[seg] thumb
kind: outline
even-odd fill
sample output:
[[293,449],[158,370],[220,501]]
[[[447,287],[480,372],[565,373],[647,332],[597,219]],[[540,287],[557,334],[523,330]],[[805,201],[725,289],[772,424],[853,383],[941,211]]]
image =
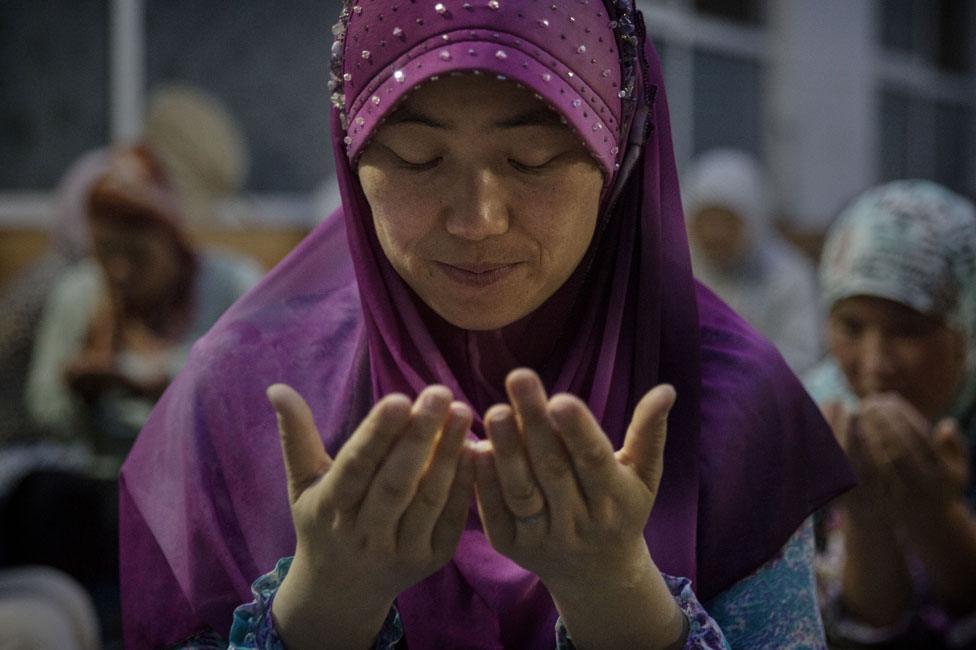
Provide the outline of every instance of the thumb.
[[661,384],[649,391],[637,404],[622,447],[617,453],[617,457],[620,462],[633,468],[652,493],[656,494],[663,470],[663,460],[667,429],[667,416],[676,398],[676,393],[673,387],[667,384]]
[[331,467],[332,459],[327,453],[316,427],[309,406],[299,393],[286,384],[274,384],[267,389],[266,394],[276,412],[286,472],[288,480],[289,502],[294,504],[302,493]]

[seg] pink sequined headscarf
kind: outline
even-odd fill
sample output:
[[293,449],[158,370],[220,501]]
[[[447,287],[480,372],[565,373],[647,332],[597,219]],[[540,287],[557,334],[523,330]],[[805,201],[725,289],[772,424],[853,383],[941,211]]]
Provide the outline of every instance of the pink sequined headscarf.
[[[486,364],[522,365],[530,359],[551,392],[570,391],[585,400],[614,445],[620,446],[636,401],[651,387],[665,381],[675,385],[679,398],[671,414],[661,489],[644,536],[660,570],[692,578],[700,598],[711,598],[770,559],[811,512],[851,484],[852,475],[817,410],[774,349],[692,278],[659,61],[629,0],[361,0],[347,7],[335,31],[332,126],[343,213],[325,222],[226,315],[194,349],[187,367],[156,409],[122,470],[122,598],[127,642],[134,647],[173,643],[207,626],[225,634],[235,605],[251,600],[249,584],[295,548],[274,414],[262,394],[270,382],[289,382],[308,399],[329,452],[335,453],[376,397],[396,390],[413,396],[430,383],[443,383],[480,413],[504,394],[487,379]],[[565,119],[607,174],[596,237],[574,275],[547,303],[516,323],[491,333],[461,330],[433,315],[391,267],[376,239],[354,162],[370,136],[404,93],[442,75],[470,71],[500,76],[531,90]],[[410,647],[552,648],[556,609],[539,579],[493,551],[474,512],[450,563],[396,599]]]

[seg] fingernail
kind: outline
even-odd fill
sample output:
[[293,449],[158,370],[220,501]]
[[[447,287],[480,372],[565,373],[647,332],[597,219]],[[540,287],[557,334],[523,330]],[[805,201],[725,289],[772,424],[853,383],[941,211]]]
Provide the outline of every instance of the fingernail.
[[445,404],[449,398],[440,391],[432,390],[426,390],[421,394],[418,406],[419,409],[428,413],[440,410]]

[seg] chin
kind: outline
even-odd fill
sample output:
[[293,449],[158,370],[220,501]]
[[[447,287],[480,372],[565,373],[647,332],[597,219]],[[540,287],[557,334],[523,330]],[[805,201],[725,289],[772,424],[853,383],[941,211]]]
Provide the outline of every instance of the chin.
[[515,317],[507,317],[503,314],[498,314],[490,310],[466,310],[460,309],[444,310],[435,308],[436,312],[445,320],[458,328],[474,331],[487,331],[501,329],[519,319]]

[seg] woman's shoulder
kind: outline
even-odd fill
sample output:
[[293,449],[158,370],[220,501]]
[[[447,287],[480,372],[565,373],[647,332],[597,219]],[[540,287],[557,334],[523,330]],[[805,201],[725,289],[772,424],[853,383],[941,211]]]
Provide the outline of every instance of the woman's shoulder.
[[791,436],[819,435],[824,425],[818,409],[774,345],[704,287],[699,287],[702,434],[705,444],[716,445],[732,444],[769,448],[771,438],[779,438],[781,434]]
[[[267,357],[318,358],[319,351],[348,346],[351,338],[357,335],[362,318],[362,308],[357,284],[348,261],[348,252],[343,255],[344,231],[325,224],[317,228],[287,256],[242,295],[235,297],[235,302],[195,345],[190,357],[212,363],[223,360],[250,362],[261,368]],[[236,258],[220,254],[207,256],[208,264],[239,277],[252,274],[254,267]]]
[[[773,346],[706,289],[699,289],[701,369],[700,487],[699,521],[707,523],[699,538],[700,571],[707,575],[724,576],[705,585],[705,593],[714,593],[729,586],[733,580],[754,571],[774,553],[811,512],[851,484],[852,476],[818,408]],[[734,559],[735,571],[728,570],[730,548],[740,548]]]
[[218,369],[230,364],[248,363],[253,368],[265,367],[271,358],[311,359],[321,357],[322,352],[338,346],[346,346],[358,330],[362,318],[358,287],[353,283],[345,286],[319,290],[311,285],[305,290],[288,293],[261,290],[264,285],[260,285],[247,294],[230,309],[207,334],[197,341],[191,352],[191,360],[212,369]]
[[78,299],[87,298],[95,294],[103,281],[100,269],[96,261],[90,258],[84,258],[79,261],[64,268],[53,282],[51,289],[52,295],[65,296],[73,296]]
[[44,300],[43,319],[71,320],[73,325],[83,326],[92,313],[104,286],[103,276],[97,263],[88,257],[63,269],[50,285],[47,296]]

